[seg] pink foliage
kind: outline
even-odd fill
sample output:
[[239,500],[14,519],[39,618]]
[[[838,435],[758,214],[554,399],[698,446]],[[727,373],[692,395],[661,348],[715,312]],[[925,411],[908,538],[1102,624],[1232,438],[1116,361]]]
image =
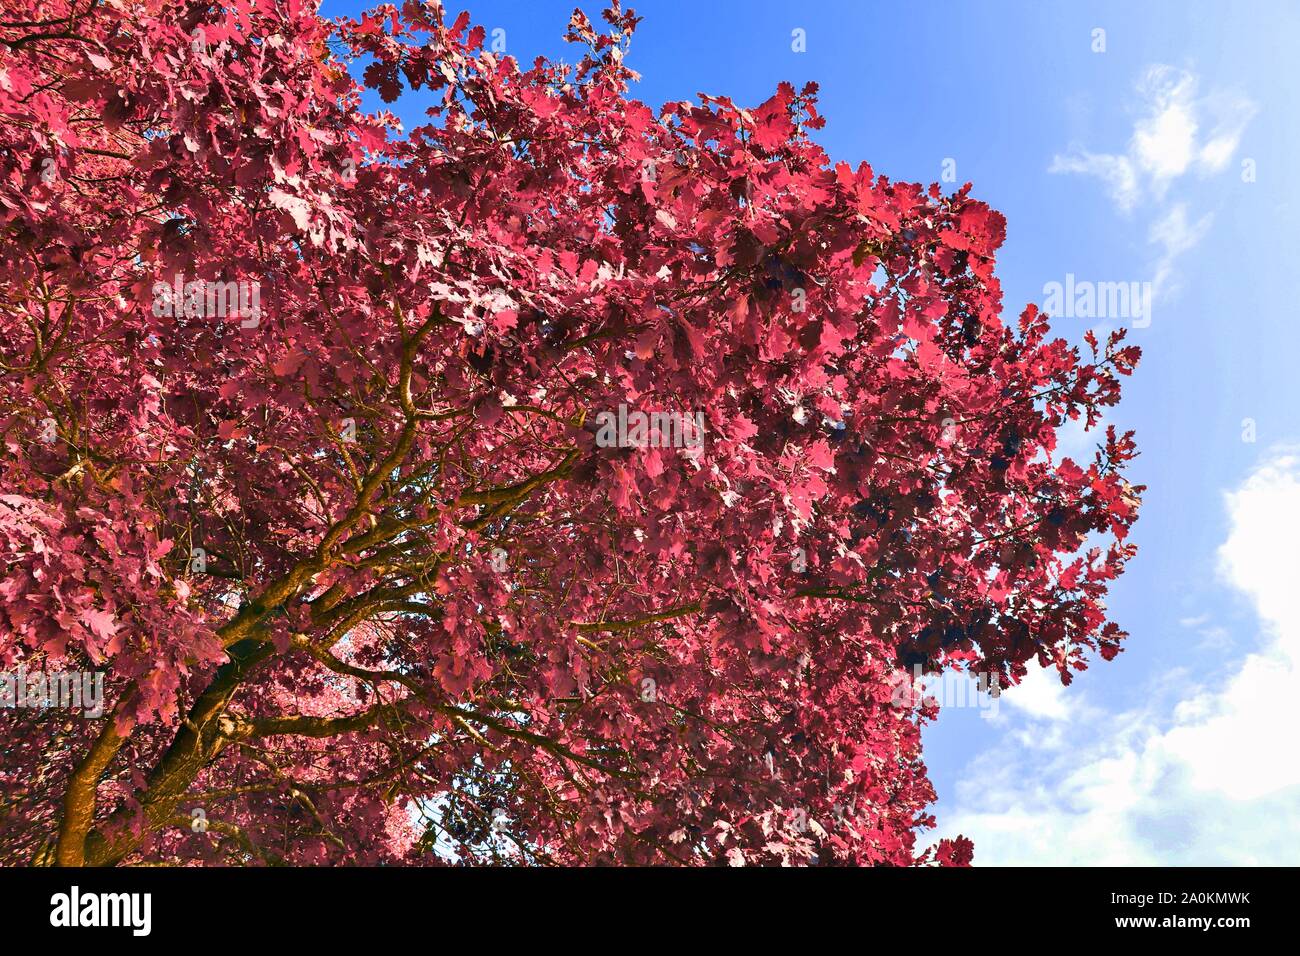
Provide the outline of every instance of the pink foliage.
[[[1091,463],[1055,459],[1055,427],[1113,404],[1139,354],[1116,334],[1081,357],[1032,306],[1007,326],[993,266],[1005,219],[962,189],[950,195],[829,160],[807,134],[821,126],[813,87],[782,86],[755,110],[718,96],[654,109],[629,98],[624,54],[637,18],[613,6],[601,31],[575,12],[568,37],[586,51],[575,68],[539,60],[527,68],[482,49],[483,30],[417,1],[330,23],[305,2],[6,0],[0,34],[0,569],[0,660],[6,669],[105,669],[110,716],[97,721],[51,709],[2,713],[5,862],[402,862],[969,864],[969,840],[917,848],[934,794],[920,756],[920,729],[934,709],[896,705],[892,688],[915,665],[996,674],[1005,686],[1040,664],[1068,679],[1094,651],[1112,658],[1123,635],[1103,610],[1106,588],[1135,550],[1125,539],[1142,491],[1121,476],[1135,444],[1110,430]],[[598,440],[601,415],[620,407],[704,418],[700,447],[625,447]],[[427,125],[402,133],[392,115],[363,113],[349,64],[389,103],[406,89],[434,96]],[[199,281],[257,293],[223,309],[184,288]]]

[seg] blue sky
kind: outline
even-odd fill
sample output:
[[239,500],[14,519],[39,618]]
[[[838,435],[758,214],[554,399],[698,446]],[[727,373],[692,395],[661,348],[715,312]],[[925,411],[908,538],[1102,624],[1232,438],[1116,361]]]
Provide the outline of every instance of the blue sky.
[[[1108,422],[1137,431],[1142,454],[1131,477],[1149,486],[1135,538],[1142,550],[1111,595],[1111,615],[1131,633],[1126,652],[1061,689],[1045,676],[1004,693],[991,719],[975,708],[949,707],[925,735],[926,758],[937,789],[938,833],[964,832],[976,840],[976,863],[1300,863],[1300,754],[1292,731],[1300,682],[1300,408],[1300,324],[1296,323],[1300,131],[1300,6],[1260,2],[1241,8],[1182,0],[1136,4],[781,2],[774,0],[653,0],[632,4],[643,18],[627,62],[644,77],[632,94],[653,106],[710,92],[756,106],[782,81],[818,81],[826,127],[815,135],[834,160],[863,161],[892,178],[930,183],[954,160],[957,179],[1008,217],[1008,239],[998,260],[1008,313],[1042,300],[1047,282],[1152,282],[1151,319],[1055,319],[1056,332],[1077,344],[1088,327],[1129,324],[1144,361]],[[507,52],[526,62],[538,54],[573,57],[562,36],[573,0],[479,0],[467,4],[476,23],[505,30]],[[418,97],[395,108],[408,127],[422,119]],[[356,13],[365,3],[325,0],[322,14]],[[1091,438],[1071,431],[1061,441],[1082,454]],[[806,35],[806,52],[791,50],[796,28]],[[585,2],[593,21],[602,5]]]

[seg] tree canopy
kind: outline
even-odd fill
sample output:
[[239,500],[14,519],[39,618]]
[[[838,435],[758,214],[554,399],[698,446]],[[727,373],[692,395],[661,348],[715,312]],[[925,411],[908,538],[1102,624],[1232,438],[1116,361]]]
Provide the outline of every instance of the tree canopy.
[[[822,126],[814,88],[785,85],[754,109],[717,95],[652,108],[632,98],[626,51],[638,17],[614,4],[598,27],[577,11],[567,26],[578,62],[522,64],[484,48],[485,30],[423,1],[329,22],[304,0],[6,0],[0,34],[0,668],[105,672],[105,716],[95,720],[54,706],[0,711],[0,859],[12,863],[968,864],[973,849],[959,836],[922,849],[933,797],[919,738],[936,707],[910,691],[912,669],[959,669],[1014,685],[1034,666],[1070,674],[1118,651],[1124,634],[1105,612],[1105,590],[1135,551],[1126,538],[1142,492],[1122,477],[1134,440],[1107,428],[1090,462],[1057,456],[1056,429],[1073,418],[1095,425],[1139,357],[1118,332],[1081,350],[1056,337],[1034,305],[1005,322],[994,262],[1006,221],[964,188],[949,194],[830,160],[809,134]],[[364,87],[390,102],[413,90],[430,102],[427,124],[405,131],[390,113],[362,109]],[[599,441],[597,420],[622,408],[647,416],[649,433]],[[673,419],[703,424],[697,442],[650,441]]]

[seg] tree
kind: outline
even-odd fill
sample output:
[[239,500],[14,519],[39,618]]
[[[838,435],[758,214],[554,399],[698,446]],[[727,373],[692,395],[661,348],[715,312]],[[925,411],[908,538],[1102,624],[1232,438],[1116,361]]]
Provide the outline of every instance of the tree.
[[[936,710],[910,693],[910,669],[958,668],[1014,684],[1035,664],[1070,673],[1117,652],[1123,632],[1104,615],[1105,590],[1135,550],[1125,539],[1142,491],[1121,476],[1135,443],[1111,428],[1089,464],[1055,457],[1055,429],[1071,418],[1095,425],[1139,357],[1118,332],[1081,357],[1032,305],[1007,326],[993,264],[1005,220],[963,188],[950,196],[830,161],[807,133],[821,127],[813,87],[782,86],[756,110],[713,96],[652,109],[630,98],[625,52],[638,18],[614,4],[601,31],[575,11],[566,36],[586,51],[573,68],[539,59],[529,69],[483,49],[484,30],[425,1],[329,23],[300,1],[175,4],[174,0],[9,0],[0,30],[0,421],[3,425],[0,652],[6,672],[105,671],[106,716],[95,721],[56,707],[4,711],[3,859],[14,864],[385,862],[966,864],[972,847],[961,837],[918,849],[934,794],[921,761],[920,729]],[[429,98],[429,123],[404,134],[390,113],[366,114],[351,66],[389,103],[405,89]]]

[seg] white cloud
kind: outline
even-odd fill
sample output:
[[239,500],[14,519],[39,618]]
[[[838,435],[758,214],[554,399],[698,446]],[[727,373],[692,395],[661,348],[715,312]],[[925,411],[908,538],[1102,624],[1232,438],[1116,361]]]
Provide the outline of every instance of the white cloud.
[[1048,171],[1052,173],[1076,173],[1093,176],[1103,181],[1120,209],[1127,212],[1136,205],[1141,195],[1141,190],[1135,165],[1129,157],[1104,154],[1094,154],[1079,149],[1068,154],[1055,156]]
[[1150,67],[1139,86],[1139,91],[1150,105],[1150,113],[1135,124],[1130,149],[1140,168],[1149,176],[1153,188],[1161,195],[1171,180],[1184,174],[1195,159],[1198,127],[1193,96],[1197,80],[1188,73],[1177,73],[1165,65]]
[[[1030,702],[1025,726],[971,764],[972,775],[958,786],[954,806],[940,808],[939,823],[943,834],[963,833],[975,840],[977,864],[1170,865],[1297,864],[1300,860],[1300,760],[1295,760],[1295,696],[1300,684],[1300,521],[1300,453],[1277,453],[1225,499],[1232,530],[1218,554],[1223,580],[1251,601],[1262,624],[1254,650],[1218,680],[1176,669],[1152,683],[1150,703],[1135,711],[1117,714],[1093,706],[1072,687],[1059,707]],[[1004,692],[1003,702],[1013,702],[1019,687]],[[1038,738],[1040,746],[1025,747],[1026,738]],[[1201,626],[1199,617],[1183,624]]]
[[[1132,106],[1137,115],[1124,153],[1093,152],[1079,145],[1054,157],[1048,172],[1093,176],[1103,183],[1119,211],[1127,216],[1140,206],[1151,204],[1164,205],[1172,186],[1193,169],[1202,177],[1224,171],[1236,153],[1245,129],[1258,108],[1246,97],[1221,91],[1198,97],[1199,80],[1194,74],[1164,65],[1150,65],[1136,85],[1137,99]],[[1148,230],[1148,242],[1156,251],[1151,289],[1154,298],[1168,298],[1179,290],[1175,261],[1201,241],[1208,232],[1214,218],[1209,213],[1190,220],[1186,202],[1178,201],[1155,213]]]
[[1201,111],[1214,119],[1208,141],[1201,146],[1198,156],[1198,170],[1205,174],[1219,173],[1226,169],[1238,147],[1245,128],[1257,111],[1257,106],[1247,98],[1233,94],[1214,92],[1201,101]]
[[1206,214],[1193,223],[1188,222],[1186,203],[1178,203],[1159,219],[1152,223],[1148,235],[1149,242],[1159,247],[1161,252],[1155,266],[1153,285],[1153,294],[1159,296],[1175,288],[1176,276],[1174,265],[1176,259],[1196,245],[1206,235],[1213,220],[1213,214]]
[[1070,716],[1072,699],[1066,695],[1066,689],[1053,672],[1038,668],[1030,671],[1026,678],[1000,700],[1032,717],[1062,720]]
[[[1201,176],[1223,171],[1236,151],[1245,128],[1257,109],[1247,98],[1217,91],[1204,97],[1197,98],[1198,77],[1162,64],[1149,66],[1137,85],[1139,118],[1135,121],[1125,153],[1094,153],[1080,146],[1055,156],[1048,172],[1092,175],[1102,180],[1120,210],[1127,213],[1147,198],[1163,199],[1172,183],[1194,168]],[[1208,139],[1201,135],[1206,121],[1211,125]]]

